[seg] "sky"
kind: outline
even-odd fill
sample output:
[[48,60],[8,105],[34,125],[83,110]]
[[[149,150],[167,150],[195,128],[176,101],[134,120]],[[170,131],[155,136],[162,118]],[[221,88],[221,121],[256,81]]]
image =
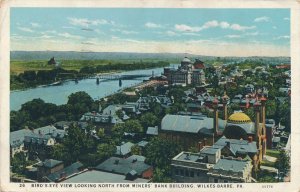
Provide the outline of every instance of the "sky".
[[11,40],[11,51],[80,51],[103,52],[130,52],[153,53],[184,53],[214,56],[290,56],[290,9],[222,9],[160,8],[65,8],[11,8],[10,28]]

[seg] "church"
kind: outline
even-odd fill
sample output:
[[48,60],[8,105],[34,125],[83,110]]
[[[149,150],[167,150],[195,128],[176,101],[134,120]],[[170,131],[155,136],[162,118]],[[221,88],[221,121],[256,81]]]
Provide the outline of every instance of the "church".
[[[213,119],[199,113],[180,113],[176,115],[167,115],[163,118],[159,132],[159,136],[162,138],[171,140],[180,144],[184,147],[185,150],[196,147],[200,151],[205,146],[210,146],[218,148],[222,142],[228,144],[222,148],[223,155],[245,158],[247,156],[253,160],[254,169],[258,167],[263,158],[266,153],[266,142],[268,138],[266,136],[265,115],[266,101],[267,99],[263,96],[257,99],[253,106],[255,113],[255,119],[251,120],[249,116],[242,112],[235,112],[228,117],[227,107],[229,98],[225,92],[220,101],[216,97],[213,101]],[[219,119],[219,102],[220,102],[224,113],[223,112],[224,117]]]

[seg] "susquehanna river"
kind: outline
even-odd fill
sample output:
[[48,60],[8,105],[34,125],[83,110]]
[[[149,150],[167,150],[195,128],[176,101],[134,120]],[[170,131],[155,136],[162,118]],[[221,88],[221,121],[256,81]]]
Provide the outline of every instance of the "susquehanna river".
[[[163,68],[154,68],[156,69],[151,69],[137,70],[118,73],[115,73],[115,75],[134,75],[149,74],[149,77],[146,77],[129,80],[122,80],[122,87],[119,87],[119,80],[100,80],[100,82],[97,86],[96,79],[86,79],[80,80],[77,85],[74,81],[65,81],[62,85],[58,86],[54,86],[40,87],[28,89],[20,91],[10,91],[10,110],[19,110],[21,107],[21,105],[36,98],[40,98],[46,102],[53,103],[59,105],[67,103],[68,97],[71,93],[74,93],[80,91],[84,91],[88,93],[93,99],[99,99],[116,92],[125,87],[130,87],[142,82],[143,80],[148,79],[152,74],[152,70],[154,73],[154,75],[159,75],[163,72]],[[172,64],[172,66],[177,66]]]

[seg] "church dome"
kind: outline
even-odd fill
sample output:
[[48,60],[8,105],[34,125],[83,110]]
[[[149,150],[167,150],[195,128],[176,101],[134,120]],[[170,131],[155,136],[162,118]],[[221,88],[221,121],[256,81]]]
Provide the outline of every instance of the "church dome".
[[252,122],[249,116],[244,113],[240,112],[239,112],[232,114],[228,119],[227,123],[228,121],[228,123],[239,124],[251,123]]
[[183,63],[191,63],[191,60],[186,57],[180,62]]

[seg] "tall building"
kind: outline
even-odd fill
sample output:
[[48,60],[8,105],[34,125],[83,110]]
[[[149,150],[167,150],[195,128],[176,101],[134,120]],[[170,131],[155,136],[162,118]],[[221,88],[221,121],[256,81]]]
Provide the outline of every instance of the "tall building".
[[196,60],[194,64],[191,61],[191,60],[186,57],[181,61],[181,65],[177,68],[179,69],[171,68],[165,68],[164,71],[164,76],[166,76],[169,84],[176,84],[191,85],[189,84],[198,85],[204,83],[205,79],[205,74],[203,70],[205,68],[203,62],[197,59]]

